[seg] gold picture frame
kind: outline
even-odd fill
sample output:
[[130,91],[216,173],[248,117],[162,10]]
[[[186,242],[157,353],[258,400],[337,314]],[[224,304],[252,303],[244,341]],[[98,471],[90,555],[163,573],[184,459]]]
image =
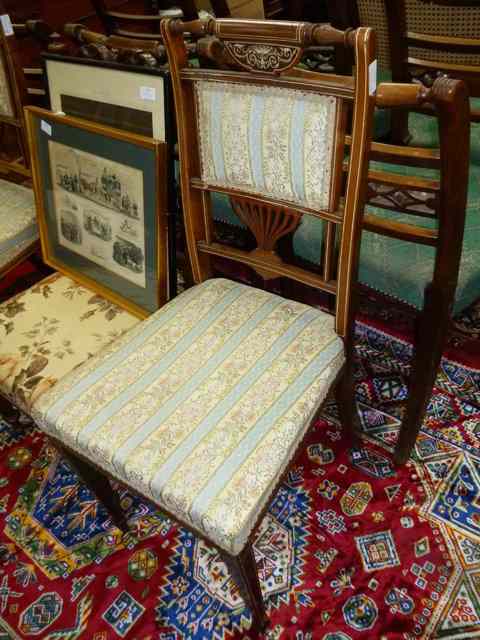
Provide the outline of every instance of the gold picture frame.
[[46,263],[139,317],[144,318],[164,304],[169,298],[168,228],[166,181],[167,163],[167,144],[162,142],[89,121],[58,114],[36,107],[26,107],[25,112],[43,259]]

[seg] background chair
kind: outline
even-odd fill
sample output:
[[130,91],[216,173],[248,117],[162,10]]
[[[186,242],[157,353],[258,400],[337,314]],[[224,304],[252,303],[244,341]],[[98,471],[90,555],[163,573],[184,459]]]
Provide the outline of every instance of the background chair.
[[[438,117],[440,147],[437,151],[426,147],[406,147],[372,142],[370,154],[371,159],[367,197],[369,205],[363,223],[364,235],[362,248],[365,259],[361,269],[381,268],[387,262],[391,273],[402,272],[401,245],[435,248],[432,279],[425,290],[423,308],[417,320],[413,366],[410,377],[408,398],[395,450],[395,460],[401,464],[408,459],[423,421],[431,395],[450,327],[462,252],[467,200],[470,132],[468,95],[464,85],[457,86],[455,103],[444,102],[442,81],[437,80],[432,94],[416,87],[411,90],[423,92],[424,99],[429,101]],[[379,90],[377,105],[386,108],[398,106]],[[390,244],[384,247],[381,260],[375,236],[384,237]],[[425,178],[425,168],[430,176]],[[414,106],[421,106],[419,99]]]
[[[430,87],[435,78],[442,75],[461,79],[467,84],[471,98],[480,97],[480,4],[466,0],[357,0],[353,3],[348,0],[328,0],[329,11],[331,22],[341,28],[354,27],[360,24],[373,27],[376,31],[378,42],[378,60],[380,69],[391,74],[391,79],[395,82],[419,81]],[[409,138],[408,125],[408,110],[396,109],[391,114],[391,140],[396,143],[406,142]],[[473,102],[471,115],[473,123],[480,121],[480,111]],[[424,105],[420,111],[431,114],[430,106]],[[346,61],[340,61],[344,69]]]
[[[43,72],[39,51],[42,46],[54,41],[53,31],[43,22],[36,21],[13,25],[14,34],[6,35],[0,28],[0,136],[1,140],[0,163],[0,173],[9,179],[0,178],[0,277],[4,276],[22,261],[38,250],[38,234],[34,196],[30,184],[30,165],[23,109],[26,104],[42,104],[46,97]],[[28,42],[27,52],[23,52],[22,43]]]

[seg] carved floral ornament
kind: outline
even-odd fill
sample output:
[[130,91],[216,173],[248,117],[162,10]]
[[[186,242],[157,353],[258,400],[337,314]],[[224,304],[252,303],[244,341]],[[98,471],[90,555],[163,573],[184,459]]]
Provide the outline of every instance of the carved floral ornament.
[[229,54],[239,65],[250,70],[265,72],[277,72],[285,70],[294,65],[301,55],[301,50],[299,47],[287,46],[279,46],[263,44],[243,44],[239,43],[225,42],[225,45]]

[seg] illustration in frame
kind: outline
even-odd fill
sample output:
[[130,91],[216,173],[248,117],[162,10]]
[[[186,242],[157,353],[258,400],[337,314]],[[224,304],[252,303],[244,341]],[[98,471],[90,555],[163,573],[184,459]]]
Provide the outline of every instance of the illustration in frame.
[[166,157],[165,144],[151,139],[36,108],[30,107],[25,110],[32,153],[32,164],[43,255],[47,263],[142,317],[154,311],[166,301],[168,294],[168,237],[165,187]]

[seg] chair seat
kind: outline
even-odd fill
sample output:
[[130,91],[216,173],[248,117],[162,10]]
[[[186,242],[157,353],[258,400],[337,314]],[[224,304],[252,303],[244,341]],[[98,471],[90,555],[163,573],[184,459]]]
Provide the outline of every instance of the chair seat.
[[61,381],[33,405],[33,417],[41,428],[121,481],[135,489],[230,553],[238,554],[314,416],[344,364],[343,344],[334,331],[334,318],[321,311],[248,286],[223,279],[211,279],[186,291]]
[[36,219],[36,210],[33,190],[4,180],[0,180],[0,270],[6,267],[38,240],[38,229]]
[[65,375],[135,324],[138,319],[88,289],[57,273],[0,305],[0,393],[28,413],[33,402]]

